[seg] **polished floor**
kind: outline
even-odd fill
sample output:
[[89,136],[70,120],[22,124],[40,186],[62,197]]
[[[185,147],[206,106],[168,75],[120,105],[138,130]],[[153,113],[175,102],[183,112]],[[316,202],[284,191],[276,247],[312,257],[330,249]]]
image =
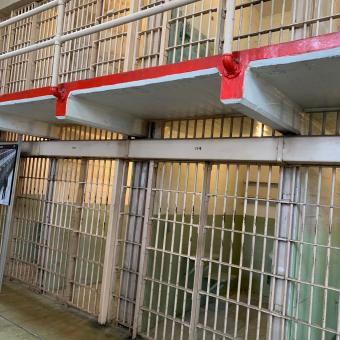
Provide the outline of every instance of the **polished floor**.
[[5,284],[3,290],[0,294],[0,340],[32,340],[37,339],[52,340],[56,339],[60,340],[65,339],[70,340],[77,339],[81,340],[122,339],[129,339],[128,333],[122,329],[107,327],[100,327],[95,321],[84,315],[55,301],[44,296],[38,295],[28,290],[27,288],[15,283]]

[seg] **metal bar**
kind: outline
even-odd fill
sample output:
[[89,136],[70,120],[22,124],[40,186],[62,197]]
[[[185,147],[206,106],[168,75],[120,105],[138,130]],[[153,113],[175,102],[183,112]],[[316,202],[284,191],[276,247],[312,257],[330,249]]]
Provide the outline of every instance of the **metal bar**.
[[132,173],[132,183],[130,192],[129,213],[123,244],[122,269],[120,275],[120,291],[124,293],[119,298],[120,300],[118,310],[117,309],[118,321],[122,320],[125,324],[132,327],[134,320],[134,302],[136,295],[138,276],[139,270],[140,250],[142,239],[144,214],[147,186],[148,170],[149,162],[134,162]]
[[[291,230],[292,229],[294,193],[296,176],[296,168],[283,167],[281,177],[278,217],[275,238],[276,236],[273,259],[273,272],[276,277],[273,277],[271,288],[271,295],[270,310],[279,315],[285,315],[285,306],[287,290],[287,280],[286,280],[289,263],[289,242]],[[269,332],[268,337],[272,339],[284,339],[285,320],[281,316],[271,315],[268,331]]]
[[218,3],[217,11],[218,15],[218,20],[216,28],[216,39],[215,43],[214,52],[215,55],[220,54],[223,52],[224,32],[226,24],[227,26],[226,19],[226,1],[224,0],[219,0]]
[[110,214],[108,224],[108,228],[106,240],[102,282],[99,311],[98,322],[100,324],[106,324],[110,306],[111,296],[113,281],[112,279],[115,260],[115,245],[117,237],[117,229],[120,211],[121,192],[122,184],[123,186],[124,171],[126,171],[126,162],[118,159],[115,163],[115,171],[112,192],[112,198],[110,210]]
[[258,163],[263,162],[267,163],[316,164],[340,164],[340,157],[338,151],[340,147],[340,136],[320,136],[316,137],[290,137],[240,138],[173,140],[123,140],[101,141],[57,141],[23,142],[23,154],[27,155],[45,157],[71,157],[104,158],[178,160],[228,161],[235,162],[241,161]]
[[28,18],[57,6],[62,0],[53,0],[49,2],[33,9],[21,14],[1,22],[0,23],[0,28],[1,28],[5,27],[22,20]]
[[145,202],[144,216],[142,234],[142,238],[140,254],[139,263],[139,274],[138,278],[137,287],[135,307],[134,313],[133,334],[133,338],[136,338],[140,330],[140,307],[143,299],[142,292],[143,280],[145,273],[145,259],[147,238],[152,222],[150,216],[152,209],[152,187],[154,176],[155,165],[153,161],[150,161],[149,165],[148,174],[148,178],[146,195]]
[[224,38],[223,53],[226,54],[231,54],[233,51],[233,32],[235,16],[235,0],[227,0],[226,14],[224,30]]
[[57,86],[58,82],[59,70],[59,66],[60,62],[61,54],[62,43],[61,43],[60,39],[63,34],[64,19],[65,13],[65,0],[59,0],[58,3],[57,23],[56,32],[55,38],[53,39],[55,48],[54,49],[53,65],[52,69],[52,73],[51,86]]
[[6,216],[3,232],[1,244],[0,255],[0,292],[1,292],[3,281],[7,257],[7,253],[10,239],[10,235],[12,220],[14,206],[16,186],[18,177],[19,166],[20,162],[20,157],[22,142],[22,137],[20,134],[18,137],[18,144],[16,160],[14,172],[13,185],[12,189],[12,193],[9,206],[7,207]]

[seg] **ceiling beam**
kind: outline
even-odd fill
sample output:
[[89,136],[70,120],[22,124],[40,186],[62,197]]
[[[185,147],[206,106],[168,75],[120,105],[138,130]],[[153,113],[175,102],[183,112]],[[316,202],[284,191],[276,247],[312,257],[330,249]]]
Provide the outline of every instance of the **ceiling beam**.
[[230,106],[237,111],[242,113],[254,119],[264,123],[276,130],[287,133],[300,134],[300,127],[303,110],[295,103],[271,84],[256,73],[250,69],[248,69],[245,74],[243,88],[243,98],[222,100],[223,103]]
[[60,128],[56,125],[51,124],[44,122],[32,119],[28,119],[23,117],[10,114],[2,112],[0,112],[0,130],[12,132],[22,134],[52,139],[60,139]]
[[131,136],[145,137],[147,133],[148,122],[147,121],[131,115],[127,113],[123,113],[113,112],[112,108],[105,105],[101,105],[93,102],[89,99],[79,98],[76,96],[70,95],[67,102],[66,113],[65,118],[70,122],[108,130]]

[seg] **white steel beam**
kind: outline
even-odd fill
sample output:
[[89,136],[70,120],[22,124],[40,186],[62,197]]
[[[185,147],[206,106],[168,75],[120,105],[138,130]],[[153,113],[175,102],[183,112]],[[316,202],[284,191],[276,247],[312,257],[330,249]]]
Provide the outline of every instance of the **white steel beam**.
[[245,75],[244,84],[244,91],[243,98],[234,100],[223,100],[222,102],[229,105],[234,109],[254,119],[262,122],[277,130],[291,133],[300,134],[301,115],[303,111],[300,107],[287,96],[274,87],[271,83],[265,80],[249,68]]
[[290,137],[249,138],[169,140],[131,140],[109,141],[59,141],[37,142],[24,142],[23,147],[23,153],[28,155],[46,157],[71,157],[104,158],[139,159],[168,160],[203,161],[255,162],[302,164],[340,164],[340,136],[326,137]]
[[56,125],[52,125],[46,122],[39,121],[5,113],[0,110],[0,130],[13,132],[16,133],[41,137],[53,139],[57,139],[60,137],[59,133],[60,129]]
[[23,153],[29,155],[39,155],[43,157],[67,157],[110,158],[128,158],[128,153],[129,141],[91,141],[87,142],[77,141],[51,141],[49,142],[25,142],[23,145]]
[[124,183],[125,174],[127,170],[127,162],[120,160],[115,161],[114,178],[112,189],[112,201],[110,208],[110,212],[108,224],[103,268],[101,292],[99,308],[98,323],[103,325],[107,323],[108,319],[109,311],[112,299],[112,288],[115,283],[113,278],[114,270],[118,225],[122,195],[122,190]]
[[147,121],[139,118],[134,117],[128,114],[121,114],[113,112],[112,108],[105,105],[99,105],[83,98],[78,98],[75,96],[70,96],[68,100],[66,116],[67,119],[76,123],[113,131],[132,136],[147,136]]

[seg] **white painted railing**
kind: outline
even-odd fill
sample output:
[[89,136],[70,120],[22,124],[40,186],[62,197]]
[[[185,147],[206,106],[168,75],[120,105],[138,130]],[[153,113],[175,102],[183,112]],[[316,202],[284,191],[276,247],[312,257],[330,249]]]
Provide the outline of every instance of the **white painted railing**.
[[[55,45],[51,85],[55,87],[58,83],[59,69],[62,45],[67,42],[118,27],[127,24],[133,23],[139,20],[153,16],[197,2],[199,0],[177,0],[167,1],[161,4],[131,13],[125,16],[68,33],[64,33],[64,23],[65,9],[67,1],[63,0],[54,0],[45,4],[14,17],[0,23],[0,29],[16,23],[22,20],[30,18],[44,11],[45,11],[57,6],[56,32],[55,36],[49,39],[43,41],[31,43],[24,47],[16,49],[0,54],[0,61],[9,59],[24,55],[28,53],[40,50]],[[235,10],[234,0],[228,0],[228,10],[231,13],[227,15],[225,27],[231,27],[231,22],[234,18],[234,8]],[[231,51],[232,47],[232,32],[226,29],[226,38],[224,39],[226,46],[225,51]]]

